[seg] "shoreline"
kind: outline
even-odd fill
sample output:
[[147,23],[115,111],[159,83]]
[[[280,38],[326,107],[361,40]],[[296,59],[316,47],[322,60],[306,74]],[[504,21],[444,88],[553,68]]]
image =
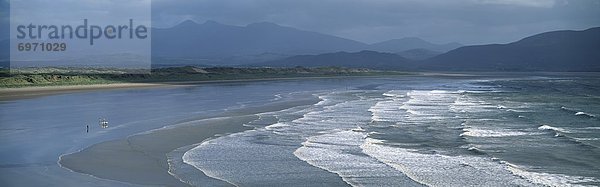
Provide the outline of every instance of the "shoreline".
[[72,93],[101,90],[117,89],[138,88],[143,88],[164,86],[168,86],[167,84],[155,83],[113,83],[109,84],[101,84],[79,85],[53,86],[38,86],[32,87],[10,88],[0,88],[0,101],[8,101],[24,99],[46,96],[52,95]]
[[13,88],[0,88],[0,101],[9,101],[39,97],[52,95],[73,93],[91,91],[117,89],[144,88],[149,88],[165,86],[184,86],[204,84],[219,83],[251,82],[258,81],[294,80],[317,79],[353,78],[364,77],[376,77],[399,76],[409,76],[420,75],[418,74],[410,75],[380,75],[358,76],[326,76],[304,77],[287,77],[267,78],[245,79],[215,80],[189,81],[152,82],[142,83],[117,83],[99,84],[77,85],[67,85],[45,86],[37,86]]
[[[95,177],[129,183],[144,185],[175,186],[190,186],[169,173],[170,167],[167,161],[167,154],[173,150],[185,145],[200,142],[220,134],[226,134],[250,130],[250,128],[242,125],[258,118],[252,115],[246,115],[246,116],[218,117],[184,123],[171,128],[152,130],[149,133],[135,134],[123,139],[112,140],[96,144],[77,152],[63,155],[60,157],[58,162],[60,166],[74,172],[87,174]],[[220,185],[224,185],[228,183],[205,176],[198,176],[209,183]]]
[[[284,77],[262,78],[234,79],[208,80],[173,81],[139,82],[110,83],[92,84],[69,85],[30,86],[11,88],[0,88],[0,101],[8,101],[32,98],[51,95],[73,93],[89,91],[116,89],[145,88],[167,86],[185,86],[202,84],[219,83],[247,82],[258,81],[292,80],[315,79],[357,78],[364,77],[366,78],[373,77],[386,77],[409,76],[431,76],[454,77],[472,77],[486,75],[481,72],[403,72],[406,74],[393,74],[371,75],[355,75],[333,76],[318,76],[296,77]],[[492,75],[496,75],[500,72],[492,72]],[[545,74],[552,72],[535,72]],[[580,73],[588,73],[586,72],[577,72]],[[518,74],[524,72],[516,72]]]
[[[311,98],[271,103],[261,106],[244,108],[200,119],[190,118],[177,123],[153,130],[131,135],[126,138],[101,142],[72,153],[65,153],[59,157],[58,164],[63,168],[74,172],[86,174],[99,178],[134,184],[145,185],[174,186],[191,186],[172,174],[173,167],[168,154],[180,148],[200,143],[207,140],[224,135],[255,129],[247,124],[259,119],[257,114],[317,103],[319,99]],[[212,186],[234,186],[234,184],[207,176],[199,169],[194,176],[203,183]]]

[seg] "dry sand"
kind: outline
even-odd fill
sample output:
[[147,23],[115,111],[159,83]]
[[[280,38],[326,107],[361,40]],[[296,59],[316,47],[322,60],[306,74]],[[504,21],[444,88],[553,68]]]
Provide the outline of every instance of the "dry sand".
[[288,80],[309,79],[329,79],[355,77],[380,77],[378,76],[343,76],[321,77],[317,76],[315,77],[310,77],[268,78],[246,79],[222,80],[189,81],[164,82],[144,83],[119,83],[103,84],[81,85],[55,86],[39,86],[33,87],[11,88],[0,88],[0,101],[23,99],[51,95],[70,93],[88,91],[108,89],[144,88],[149,87],[185,85],[191,85],[213,83],[249,82],[258,81]]
[[33,87],[15,88],[0,88],[0,101],[5,100],[10,100],[23,99],[43,96],[59,94],[87,91],[107,89],[139,88],[150,87],[164,86],[167,84],[153,83],[116,83],[112,84],[105,84],[83,85],[56,86]]

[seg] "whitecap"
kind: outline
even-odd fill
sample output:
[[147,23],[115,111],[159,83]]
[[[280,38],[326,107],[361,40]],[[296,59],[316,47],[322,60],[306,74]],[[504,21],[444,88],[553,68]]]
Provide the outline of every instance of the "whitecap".
[[578,112],[574,114],[577,116],[584,116],[591,117],[595,117],[595,115],[583,112]]
[[539,127],[538,128],[538,129],[543,130],[552,130],[552,131],[565,133],[569,133],[571,132],[567,130],[562,128],[550,126],[548,125],[543,125]]
[[572,186],[587,186],[583,185],[577,183],[596,182],[600,182],[600,180],[596,178],[592,177],[578,176],[572,176],[561,174],[555,174],[536,172],[527,171],[518,166],[508,163],[507,164],[507,169],[515,175],[522,177],[528,181],[533,183],[551,187]]
[[300,159],[312,165],[330,172],[338,174],[345,182],[353,186],[421,186],[413,181],[404,174],[370,156],[361,153],[360,145],[363,144],[366,133],[362,132],[348,131],[342,131],[310,137],[306,141],[302,143],[303,146],[294,151],[294,155]]
[[363,152],[404,173],[413,180],[428,186],[535,186],[530,183],[506,170],[504,165],[500,163],[491,161],[489,158],[478,156],[451,156],[439,154],[431,154],[419,153],[415,150],[387,146],[381,145],[379,140],[368,138],[362,146]]
[[463,130],[464,131],[460,136],[482,137],[504,137],[515,136],[532,135],[532,133],[519,131],[515,131],[503,129],[479,129],[470,127]]
[[576,140],[581,141],[596,141],[600,140],[600,138],[575,138]]

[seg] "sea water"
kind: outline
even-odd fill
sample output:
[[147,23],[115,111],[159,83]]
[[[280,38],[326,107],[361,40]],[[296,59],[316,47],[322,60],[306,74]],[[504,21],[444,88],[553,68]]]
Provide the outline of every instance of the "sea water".
[[[200,143],[181,155],[184,161],[211,177],[223,180],[235,185],[250,186],[260,186],[266,184],[284,184],[288,186],[325,185],[332,180],[329,176],[315,175],[314,167],[333,174],[348,185],[357,186],[593,186],[600,185],[600,82],[599,76],[587,74],[569,74],[561,75],[545,74],[540,76],[524,76],[426,77],[371,79],[346,83],[350,88],[313,91],[312,95],[322,101],[313,105],[260,114],[263,118],[276,118],[274,122],[257,126],[252,130],[221,137]],[[193,177],[182,177],[182,181],[194,181]]]
[[[95,178],[69,171],[56,163],[60,155],[74,152],[94,144],[213,115],[233,110],[276,102],[290,101],[309,97],[319,99],[318,103],[258,114],[260,118],[248,124],[253,130],[222,136],[177,149],[167,155],[175,177],[190,184],[203,184],[193,175],[198,172],[234,185],[247,186],[281,185],[290,186],[574,186],[600,186],[600,75],[582,73],[562,74],[541,73],[501,74],[378,77],[289,80],[197,85],[178,87],[101,91],[67,94],[4,102],[0,103],[0,158],[0,184],[113,186],[130,185]],[[110,128],[104,129],[95,126],[99,117],[106,117],[110,122]],[[87,123],[92,127],[90,133],[84,133]],[[185,165],[173,165],[178,160]]]

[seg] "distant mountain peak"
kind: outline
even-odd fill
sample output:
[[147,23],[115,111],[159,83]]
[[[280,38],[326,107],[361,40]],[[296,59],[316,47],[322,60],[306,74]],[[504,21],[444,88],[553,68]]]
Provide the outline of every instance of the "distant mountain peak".
[[192,29],[200,25],[196,22],[192,20],[186,20],[182,22],[172,27],[172,28],[183,29],[183,30]]
[[356,53],[361,54],[392,54],[390,53],[384,52],[380,52],[371,50],[362,50]]
[[208,20],[206,21],[201,25],[222,25],[222,24],[212,20]]
[[178,24],[180,26],[196,25],[198,25],[198,23],[192,20],[188,19],[189,20],[186,20]]
[[188,19],[176,25],[175,27],[183,28],[187,29],[191,28],[195,28],[199,26],[210,26],[208,27],[217,26],[223,26],[223,24],[217,22],[212,20],[205,21],[205,22],[201,24],[193,20]]
[[247,25],[246,27],[281,27],[280,25],[270,22],[255,22],[257,23],[252,23]]
[[432,43],[417,37],[403,37],[405,38],[395,39],[389,40],[377,43],[371,44],[372,50],[390,52],[395,53],[404,51],[412,49],[419,49],[417,48],[425,49],[433,51],[438,51],[445,52],[463,46],[460,44],[455,42],[446,44],[438,44]]
[[428,42],[420,38],[416,37],[403,37],[405,38],[396,39],[394,40],[403,41],[413,41],[424,42],[431,43],[429,42]]
[[253,23],[246,26],[239,26],[223,24],[213,21],[209,21],[199,24],[190,20],[187,20],[172,28],[160,29],[153,30],[153,53],[154,56],[165,57],[210,59],[221,59],[238,56],[250,56],[267,52],[274,53],[291,55],[324,53],[338,51],[356,51],[368,48],[366,44],[351,40],[325,34],[297,29],[266,22]]

